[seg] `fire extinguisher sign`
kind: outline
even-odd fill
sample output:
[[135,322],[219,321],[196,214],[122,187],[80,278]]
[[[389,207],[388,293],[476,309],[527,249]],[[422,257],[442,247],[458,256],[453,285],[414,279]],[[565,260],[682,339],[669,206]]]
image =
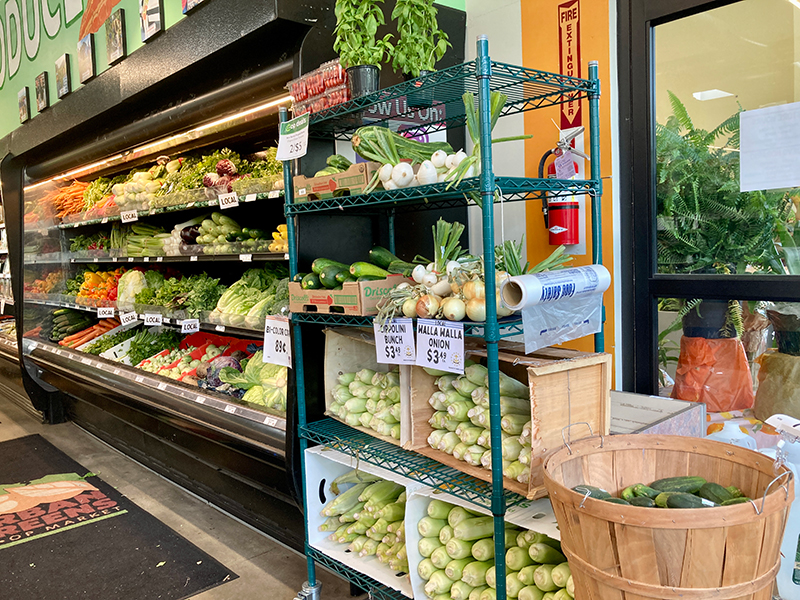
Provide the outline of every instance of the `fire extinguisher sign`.
[[[559,64],[560,74],[575,77],[581,77],[580,26],[580,0],[572,0],[558,5],[559,40]],[[581,102],[577,100],[569,100],[561,105],[561,130],[582,126]]]

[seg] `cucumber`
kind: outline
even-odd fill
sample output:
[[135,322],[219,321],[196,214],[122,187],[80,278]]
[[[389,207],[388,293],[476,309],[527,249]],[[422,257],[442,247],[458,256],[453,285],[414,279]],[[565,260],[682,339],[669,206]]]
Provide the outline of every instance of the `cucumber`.
[[697,476],[683,476],[681,477],[674,477],[664,478],[654,482],[649,486],[662,492],[680,492],[694,494],[707,482],[704,478]]
[[661,492],[643,484],[638,484],[634,486],[634,495],[638,497],[647,497],[653,499],[657,497]]
[[701,487],[697,493],[699,497],[704,498],[718,504],[722,504],[726,501],[733,499],[734,497],[729,491],[717,483],[707,482]]
[[292,279],[293,282],[301,282],[303,279],[307,274],[308,273],[297,273]]
[[321,283],[318,275],[314,273],[310,273],[305,275],[301,281],[301,287],[304,289],[320,289],[323,287]]
[[735,486],[732,485],[725,488],[732,496],[734,498],[744,497],[744,495],[740,489]]
[[586,495],[587,491],[590,497],[598,499],[603,499],[612,498],[611,494],[606,491],[594,486],[583,484],[571,488],[572,490],[582,495]]
[[332,289],[341,284],[341,282],[337,280],[337,275],[342,272],[347,273],[346,267],[344,270],[334,265],[329,265],[322,270],[319,274],[319,279],[321,283],[325,288]]
[[337,266],[341,269],[348,269],[349,265],[328,259],[324,258],[318,258],[312,262],[312,272],[319,275],[325,267],[333,265]]
[[378,246],[374,246],[369,252],[369,261],[375,265],[387,270],[390,264],[395,261],[399,261],[400,259],[385,248]]
[[350,274],[357,278],[364,276],[373,276],[381,278],[386,278],[389,274],[387,271],[375,265],[365,262],[354,262],[349,269]]
[[710,506],[701,498],[690,493],[677,492],[669,495],[666,501],[667,508],[676,509],[699,508],[706,508]]
[[343,156],[338,154],[335,154],[330,156],[326,159],[326,163],[330,166],[335,168],[341,171],[346,171],[352,164],[350,160]]
[[630,505],[631,504],[627,501],[621,498],[611,497],[607,498],[601,498],[601,500],[611,503],[626,505]]
[[721,506],[728,506],[733,505],[750,502],[752,499],[742,496],[740,497],[736,497],[728,500],[721,503]]
[[636,496],[629,501],[630,504],[634,506],[645,507],[655,507],[656,505],[653,499],[647,496]]
[[656,506],[663,508],[667,508],[667,501],[670,496],[679,492],[663,492],[658,495],[654,500]]
[[624,489],[621,493],[620,497],[628,502],[635,497],[634,489],[636,485],[630,486]]

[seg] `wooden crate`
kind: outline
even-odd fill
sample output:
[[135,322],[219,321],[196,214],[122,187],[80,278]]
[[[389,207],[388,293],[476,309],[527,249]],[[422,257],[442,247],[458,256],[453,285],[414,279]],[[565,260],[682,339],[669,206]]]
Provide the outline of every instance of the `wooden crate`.
[[[365,368],[386,372],[395,366],[377,363],[373,330],[357,328],[340,328],[338,329],[326,329],[324,376],[324,382],[326,414],[335,419],[342,421],[327,410],[333,402],[332,391],[337,382],[338,376],[344,373],[355,372]],[[406,447],[410,446],[410,416],[408,396],[409,384],[409,368],[400,366],[401,417],[401,439],[397,440],[389,436],[383,436],[371,429],[360,426],[354,428],[393,444]]]
[[[575,585],[576,597],[597,600],[706,600],[710,599],[771,600],[774,578],[780,566],[780,549],[788,510],[794,497],[794,483],[786,465],[775,471],[773,460],[757,452],[711,440],[665,435],[617,435],[601,440],[597,437],[579,440],[550,455],[544,463],[545,482],[561,533],[562,549],[569,561]],[[659,478],[696,475],[724,486],[735,485],[756,502],[699,509],[663,509],[618,505],[591,498],[571,489],[581,485],[595,485],[618,496],[622,489],[640,482],[649,483]]]
[[[588,428],[577,423],[587,422],[595,433],[608,434],[610,422],[610,380],[611,356],[603,353],[588,353],[558,348],[545,348],[525,356],[522,344],[501,342],[499,357],[501,371],[520,381],[528,380],[531,402],[531,420],[533,425],[530,480],[527,485],[504,477],[504,487],[531,499],[540,498],[546,495],[542,470],[543,461],[548,454],[562,446],[562,430],[572,424],[576,424],[564,433],[576,438],[588,435]],[[491,472],[481,467],[474,467],[447,454],[429,447],[426,439],[433,430],[428,422],[434,411],[427,401],[436,389],[435,379],[418,367],[412,367],[410,375],[410,393],[411,449],[483,480],[491,481]],[[485,350],[479,346],[466,349],[473,360],[485,359]]]

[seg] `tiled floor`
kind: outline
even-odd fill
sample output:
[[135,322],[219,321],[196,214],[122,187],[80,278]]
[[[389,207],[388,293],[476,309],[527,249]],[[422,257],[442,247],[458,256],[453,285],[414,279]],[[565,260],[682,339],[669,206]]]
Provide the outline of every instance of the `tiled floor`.
[[[6,398],[0,396],[0,441],[38,433],[93,473],[97,474],[141,507],[238,574],[239,578],[193,597],[198,600],[247,600],[251,599],[292,600],[306,578],[306,562],[303,556],[287,549],[268,537],[244,525],[128,458],[71,423],[56,425],[42,425],[28,413]],[[350,600],[349,584],[331,574],[318,569],[318,576],[323,584],[322,596],[324,600]]]

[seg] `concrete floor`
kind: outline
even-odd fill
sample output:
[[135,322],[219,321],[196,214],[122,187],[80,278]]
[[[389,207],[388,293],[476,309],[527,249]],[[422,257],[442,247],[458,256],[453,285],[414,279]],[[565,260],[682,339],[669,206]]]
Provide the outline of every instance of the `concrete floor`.
[[[39,434],[90,471],[96,474],[145,510],[239,575],[237,579],[192,597],[198,600],[259,599],[292,600],[306,578],[306,558],[281,545],[269,537],[243,524],[127,457],[71,423],[43,425],[27,412],[0,394],[0,442],[32,434]],[[317,569],[318,578],[323,582],[322,594],[323,600],[351,600],[349,584],[333,574]]]

